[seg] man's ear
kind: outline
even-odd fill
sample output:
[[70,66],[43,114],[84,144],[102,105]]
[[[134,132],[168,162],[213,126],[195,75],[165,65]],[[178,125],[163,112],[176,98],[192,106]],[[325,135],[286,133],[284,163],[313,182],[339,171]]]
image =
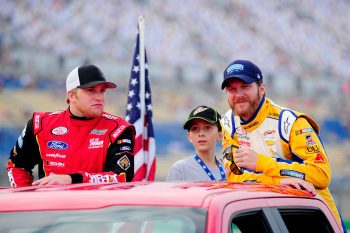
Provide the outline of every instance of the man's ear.
[[264,95],[266,91],[266,87],[265,83],[261,83],[259,87],[259,91],[261,97],[262,96]]
[[69,103],[75,102],[75,95],[76,91],[72,90],[67,93],[67,98],[69,101]]

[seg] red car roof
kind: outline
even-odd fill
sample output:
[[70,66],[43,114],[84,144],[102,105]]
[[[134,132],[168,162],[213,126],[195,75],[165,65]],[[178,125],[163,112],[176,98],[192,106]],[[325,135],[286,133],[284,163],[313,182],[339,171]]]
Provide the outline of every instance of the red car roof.
[[199,207],[206,208],[213,199],[219,195],[223,202],[225,200],[225,196],[229,195],[231,200],[234,198],[238,200],[247,199],[286,196],[294,197],[296,196],[309,198],[313,195],[306,191],[293,189],[287,186],[280,186],[240,183],[206,182],[177,183],[163,182],[134,182],[130,183],[78,184],[69,185],[34,186],[19,188],[12,188],[0,189],[0,212],[11,211],[48,210],[77,209],[93,209],[116,205],[131,205],[174,206]]

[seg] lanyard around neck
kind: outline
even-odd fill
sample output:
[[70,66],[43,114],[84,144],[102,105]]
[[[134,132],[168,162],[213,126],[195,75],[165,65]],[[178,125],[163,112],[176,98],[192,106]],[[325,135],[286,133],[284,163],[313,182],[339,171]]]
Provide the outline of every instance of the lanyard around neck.
[[[202,160],[200,158],[196,153],[194,157],[195,159],[199,164],[208,176],[212,181],[216,181],[216,180],[212,173]],[[220,163],[217,159],[218,158],[215,158],[217,166],[219,167],[221,178],[222,180],[226,180],[225,172],[224,171],[221,164]]]

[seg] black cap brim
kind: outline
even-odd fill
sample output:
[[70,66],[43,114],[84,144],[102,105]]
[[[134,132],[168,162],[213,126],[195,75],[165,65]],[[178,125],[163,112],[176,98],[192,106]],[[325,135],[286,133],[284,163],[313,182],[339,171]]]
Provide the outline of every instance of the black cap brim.
[[87,88],[92,87],[99,84],[104,84],[106,88],[116,88],[117,86],[117,85],[111,82],[103,81],[91,81],[93,82],[89,82],[85,84],[78,86],[78,88]]
[[234,75],[236,76],[232,76],[226,77],[222,84],[221,89],[222,87],[222,91],[226,86],[228,81],[233,79],[234,78],[240,79],[241,80],[248,84],[250,84],[256,81],[257,81],[257,80],[249,76],[243,75]]

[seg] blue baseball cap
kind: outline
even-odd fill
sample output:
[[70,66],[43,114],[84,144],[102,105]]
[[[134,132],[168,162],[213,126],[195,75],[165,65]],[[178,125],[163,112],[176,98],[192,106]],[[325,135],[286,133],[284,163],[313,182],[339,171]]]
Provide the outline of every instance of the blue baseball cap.
[[223,75],[224,75],[223,83],[221,88],[223,89],[226,87],[227,83],[230,78],[236,78],[240,79],[245,82],[245,83],[250,84],[254,82],[262,83],[263,81],[263,76],[261,71],[258,66],[251,62],[246,60],[237,60],[233,62],[229,64],[229,65],[225,70]]

